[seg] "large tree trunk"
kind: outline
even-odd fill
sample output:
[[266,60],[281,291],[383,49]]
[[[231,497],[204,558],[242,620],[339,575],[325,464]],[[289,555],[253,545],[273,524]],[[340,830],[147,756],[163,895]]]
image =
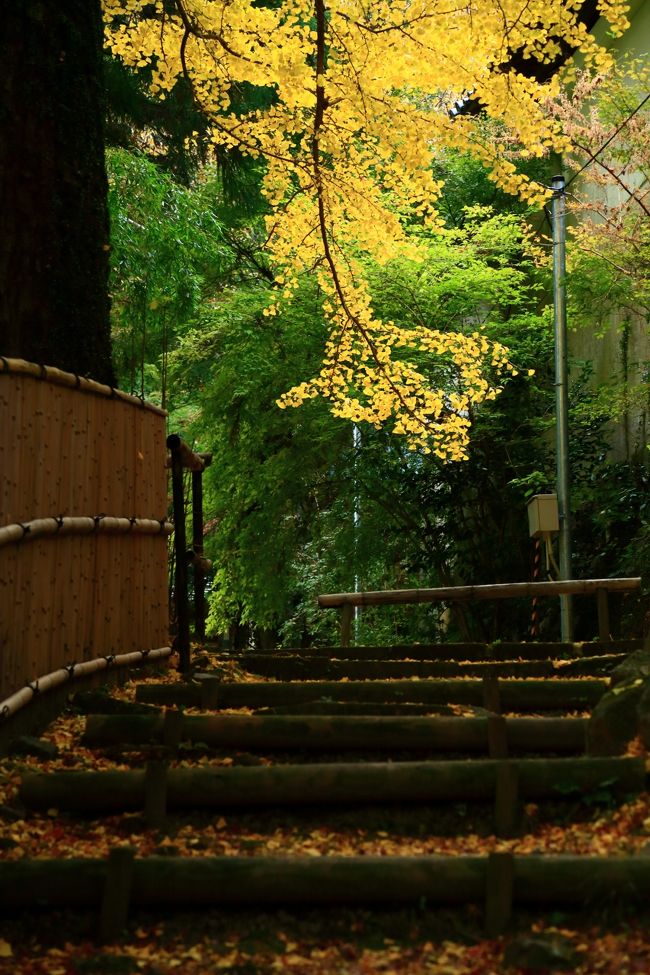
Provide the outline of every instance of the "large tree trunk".
[[114,379],[111,361],[108,286],[108,214],[103,132],[104,98],[102,75],[102,24],[100,0],[25,0],[9,4],[3,14],[0,56],[0,211],[3,225],[0,237],[0,353],[58,367],[113,385]]

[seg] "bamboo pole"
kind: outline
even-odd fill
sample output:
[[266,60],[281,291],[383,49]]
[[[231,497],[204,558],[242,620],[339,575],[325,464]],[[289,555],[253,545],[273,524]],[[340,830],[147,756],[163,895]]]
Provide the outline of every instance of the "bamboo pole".
[[[37,384],[28,383],[23,390],[23,411],[22,434],[26,445],[34,444],[39,442],[36,412],[39,407],[39,389]],[[19,488],[21,492],[23,510],[30,511],[39,510],[40,500],[35,497],[36,483],[36,471],[38,464],[38,457],[30,457],[28,461],[23,467]]]
[[17,550],[11,549],[2,555],[3,570],[0,574],[0,616],[5,631],[3,652],[0,652],[0,689],[20,686],[24,678],[21,642],[18,637],[19,618],[17,612],[17,603],[20,598],[21,590],[20,565]]
[[[94,533],[90,539],[83,539],[75,536],[68,539],[62,538],[58,541],[74,556],[65,560],[70,572],[70,585],[64,597],[66,602],[63,625],[68,625],[73,605],[77,610],[72,617],[77,623],[77,632],[71,644],[73,659],[85,660],[102,652],[98,639],[101,630],[100,607],[97,602],[105,580],[98,574],[100,567]],[[89,493],[87,488],[82,499],[87,502]],[[76,568],[76,578],[72,577]]]
[[124,404],[120,404],[117,413],[117,422],[113,424],[114,448],[115,454],[119,451],[120,459],[114,466],[113,481],[114,489],[113,504],[123,506],[119,509],[135,516],[141,513],[137,502],[138,496],[138,479],[139,467],[136,428],[141,412],[138,408],[129,408]]
[[13,543],[28,542],[43,536],[89,535],[94,533],[120,534],[169,535],[173,529],[169,522],[162,523],[153,519],[132,519],[123,517],[105,518],[84,516],[66,517],[60,519],[55,517],[42,518],[18,524],[7,525],[0,528],[0,547]]
[[[111,621],[108,644],[111,653],[125,653],[136,648],[125,642],[121,614],[110,611],[111,606],[122,606],[126,604],[123,580],[124,574],[124,560],[122,556],[123,548],[133,540],[130,533],[128,537],[124,539],[117,537],[107,536],[96,541],[103,542],[107,550],[107,561],[113,595],[109,598],[118,600],[117,604],[107,600],[109,615]],[[143,641],[137,646],[144,647],[151,645]]]
[[17,479],[16,468],[19,458],[19,452],[10,449],[8,439],[10,435],[14,440],[17,429],[17,425],[15,421],[16,405],[16,398],[13,393],[13,382],[5,380],[0,386],[0,442],[2,461],[3,476],[0,480],[0,526],[12,521],[13,517],[12,507],[16,494]]
[[[23,429],[25,408],[24,407],[24,398],[22,385],[17,381],[12,384],[12,407],[11,424],[8,429],[14,431],[14,441],[13,450],[10,455],[13,459],[14,483],[11,496],[8,500],[7,512],[11,514],[11,518],[18,521],[30,516],[24,509],[24,499],[21,492],[21,485],[26,465],[29,463],[29,454],[27,440]],[[5,516],[7,522],[11,520]]]
[[[108,665],[106,657],[101,657],[78,663],[68,668],[60,668],[50,673],[39,676],[33,681],[33,685],[25,686],[0,702],[0,721],[7,721],[32,701],[36,693],[42,694],[55,689],[68,681],[82,678],[106,669]],[[172,649],[168,646],[116,656],[111,666],[122,667],[134,666],[164,659],[170,655]]]
[[36,571],[35,548],[29,545],[21,554],[21,576],[23,592],[22,605],[17,636],[24,649],[23,667],[29,661],[29,668],[25,676],[49,669],[52,634],[47,634],[45,643],[41,644],[37,637],[37,630],[41,604],[45,601],[48,584],[52,581],[48,568],[48,558],[44,559],[40,568],[45,571]]
[[[50,408],[51,392],[45,384],[30,384],[32,388],[32,398],[29,439],[32,444],[46,445],[49,441],[52,424]],[[24,493],[26,506],[30,512],[40,512],[47,511],[46,500],[46,485],[48,481],[44,465],[46,458],[43,451],[39,451],[37,455],[33,457],[30,467],[31,483],[22,483],[21,488]]]
[[[37,548],[43,548],[45,552],[50,554],[51,562],[50,578],[51,586],[49,593],[47,620],[45,622],[48,628],[47,643],[52,644],[58,639],[60,648],[65,645],[61,638],[63,628],[64,612],[64,596],[67,586],[66,574],[67,570],[67,551],[70,545],[66,540],[56,536],[52,538],[51,544],[40,543],[36,535],[35,540]],[[34,670],[31,676],[47,673],[50,668],[42,667]],[[23,545],[18,545],[14,548],[20,557],[23,550]],[[56,662],[60,667],[64,660],[60,659]]]

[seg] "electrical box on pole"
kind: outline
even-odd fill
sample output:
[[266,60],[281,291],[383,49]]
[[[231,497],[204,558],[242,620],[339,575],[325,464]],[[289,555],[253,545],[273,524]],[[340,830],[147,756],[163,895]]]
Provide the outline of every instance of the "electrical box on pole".
[[542,537],[550,533],[559,533],[559,516],[557,494],[540,494],[532,497],[527,504],[529,527],[529,533],[531,537],[536,538]]

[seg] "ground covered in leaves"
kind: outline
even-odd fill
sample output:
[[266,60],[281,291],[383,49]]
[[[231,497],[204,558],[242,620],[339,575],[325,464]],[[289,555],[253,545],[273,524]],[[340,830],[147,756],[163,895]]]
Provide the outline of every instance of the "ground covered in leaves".
[[[650,969],[650,945],[647,916],[634,919],[603,916],[589,926],[568,915],[558,915],[548,921],[520,917],[516,931],[505,937],[488,941],[481,936],[481,911],[468,909],[461,915],[422,909],[407,911],[338,911],[210,914],[176,916],[167,920],[142,916],[131,924],[119,944],[98,946],[93,936],[96,918],[61,914],[42,922],[33,917],[0,923],[0,973],[20,975],[163,975],[174,972],[201,975],[224,971],[236,975],[283,972],[299,975],[515,975],[571,970],[578,975],[646,975]],[[518,962],[533,962],[533,969]]]
[[[503,939],[485,940],[481,934],[482,912],[479,907],[458,913],[432,912],[422,905],[411,911],[322,911],[292,914],[228,912],[159,918],[135,917],[120,945],[98,947],[94,939],[98,917],[67,914],[0,920],[0,971],[20,975],[85,975],[138,972],[159,975],[178,970],[193,975],[224,970],[237,975],[282,971],[308,975],[370,975],[393,972],[397,975],[497,975],[502,972],[570,970],[580,973],[650,973],[650,942],[642,921],[601,915],[587,925],[567,915],[518,919],[519,931]],[[565,803],[527,804],[520,834],[506,841],[493,836],[491,807],[457,803],[444,807],[368,809],[302,810],[298,813],[277,809],[170,817],[163,831],[147,827],[139,813],[93,819],[67,816],[52,808],[41,814],[22,812],[16,797],[21,775],[27,770],[141,768],[146,756],[142,750],[88,750],[79,745],[85,718],[69,710],[52,724],[43,737],[57,746],[58,756],[47,761],[19,755],[0,759],[0,805],[13,813],[0,815],[0,859],[14,860],[26,857],[104,857],[115,844],[131,845],[139,856],[167,854],[177,856],[245,855],[363,855],[484,854],[493,851],[623,855],[650,851],[650,795],[645,793],[619,805],[606,790],[587,802],[577,795]],[[230,765],[286,761],[288,756],[252,755],[242,752],[208,752],[199,746],[180,750],[178,764]],[[530,950],[517,954],[520,941],[540,936],[543,940],[541,959],[530,969]],[[558,957],[545,958],[543,945],[558,938],[563,947]],[[134,684],[128,684],[115,693],[127,700],[134,698]],[[243,679],[230,664],[225,679]]]

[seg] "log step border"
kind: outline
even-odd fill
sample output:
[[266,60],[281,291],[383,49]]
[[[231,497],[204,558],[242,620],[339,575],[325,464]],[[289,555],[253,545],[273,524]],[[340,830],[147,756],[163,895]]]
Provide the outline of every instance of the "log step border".
[[509,852],[495,852],[485,856],[379,857],[375,856],[271,857],[159,857],[137,858],[129,847],[115,847],[106,859],[29,859],[6,862],[0,875],[0,908],[4,910],[86,908],[99,911],[100,937],[106,941],[117,937],[132,909],[186,910],[213,908],[362,905],[423,903],[429,906],[483,903],[487,932],[494,937],[507,928],[516,906],[533,907],[559,903],[585,907],[613,898],[646,902],[650,896],[650,858],[641,856],[623,857],[559,855],[514,855]]
[[[222,682],[217,677],[207,676],[189,683],[137,685],[136,701],[155,704],[200,707],[205,710],[226,708],[271,706],[288,703],[303,703],[307,706],[325,697],[333,701],[388,703],[422,703],[435,705],[455,703],[482,706],[484,701],[484,682],[480,679],[442,679],[367,681]],[[609,688],[608,680],[585,678],[547,680],[499,680],[498,689],[503,707],[509,710],[562,710],[592,707]]]
[[136,746],[164,743],[167,723],[174,718],[177,742],[204,743],[212,747],[272,751],[276,749],[305,752],[347,749],[380,750],[395,749],[483,753],[493,758],[506,758],[510,752],[585,752],[587,720],[583,718],[537,717],[504,718],[499,715],[499,703],[497,698],[485,702],[491,714],[464,717],[450,716],[422,716],[410,717],[388,716],[267,716],[220,714],[185,715],[180,711],[169,709],[163,714],[106,715],[98,714],[87,715],[82,742],[88,747],[104,747],[118,744]]
[[57,808],[68,811],[102,814],[145,808],[148,819],[162,821],[168,808],[242,808],[326,804],[370,804],[400,802],[442,803],[452,801],[495,801],[497,825],[515,821],[515,808],[519,798],[569,800],[607,785],[618,794],[638,794],[646,785],[645,761],[641,758],[562,758],[558,759],[493,759],[383,763],[336,763],[200,769],[168,768],[164,762],[150,763],[146,771],[57,772],[24,774],[19,793],[20,799],[29,808]]

